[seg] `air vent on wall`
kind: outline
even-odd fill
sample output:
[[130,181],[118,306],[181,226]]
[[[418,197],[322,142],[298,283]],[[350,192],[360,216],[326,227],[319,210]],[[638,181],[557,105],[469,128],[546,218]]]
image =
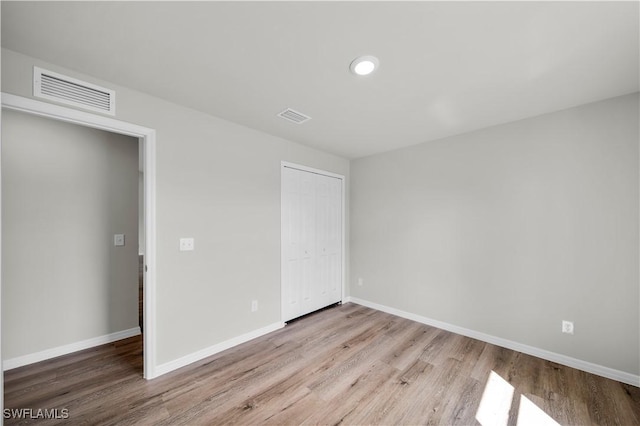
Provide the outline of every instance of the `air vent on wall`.
[[33,83],[34,96],[62,103],[84,109],[108,114],[115,115],[115,91],[98,86],[56,73],[34,66]]
[[279,113],[278,116],[289,121],[293,122],[297,124],[301,124],[311,119],[311,117],[301,113],[293,110],[289,108]]

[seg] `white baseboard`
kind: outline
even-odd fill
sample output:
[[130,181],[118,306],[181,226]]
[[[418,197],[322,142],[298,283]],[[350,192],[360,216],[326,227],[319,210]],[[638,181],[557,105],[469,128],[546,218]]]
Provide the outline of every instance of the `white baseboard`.
[[425,317],[354,297],[346,297],[345,303],[350,302],[394,315],[431,326],[499,346],[540,358],[607,378],[635,386],[640,387],[640,376],[585,361],[549,351],[483,333]]
[[5,371],[38,362],[64,355],[86,349],[120,340],[141,334],[140,327],[135,327],[130,329],[117,332],[57,347],[34,353],[4,360],[2,361],[3,371]]
[[252,331],[198,351],[184,356],[175,360],[156,366],[154,378],[188,365],[228,349],[277,330],[285,326],[283,322],[277,322],[259,329]]

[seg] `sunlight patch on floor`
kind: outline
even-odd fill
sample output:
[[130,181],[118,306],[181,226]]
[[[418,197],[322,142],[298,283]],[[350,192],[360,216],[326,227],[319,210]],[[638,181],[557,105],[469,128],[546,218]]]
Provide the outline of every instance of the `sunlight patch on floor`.
[[[510,410],[513,405],[515,409],[514,392],[514,387],[495,372],[491,371],[485,387],[481,401],[476,414],[476,420],[483,426],[506,426],[508,423]],[[560,426],[557,422],[529,399],[521,394],[518,409],[517,422],[517,426]]]
[[514,389],[510,384],[496,373],[492,371],[489,377],[475,418],[484,426],[506,426],[508,421],[509,411],[512,404]]
[[534,403],[522,394],[520,401],[517,423],[517,426],[560,426],[558,423]]

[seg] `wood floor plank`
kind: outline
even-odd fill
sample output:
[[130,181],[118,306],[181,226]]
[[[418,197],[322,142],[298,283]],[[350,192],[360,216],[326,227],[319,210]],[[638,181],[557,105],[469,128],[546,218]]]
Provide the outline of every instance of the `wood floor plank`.
[[382,362],[370,365],[370,368],[355,381],[352,382],[350,388],[341,390],[343,391],[335,396],[333,401],[325,402],[323,409],[316,412],[306,420],[303,424],[309,425],[318,424],[356,424],[351,420],[362,413],[370,412],[372,408],[369,402],[383,393],[388,384],[394,382],[398,374],[397,369],[393,368]]
[[326,402],[317,397],[314,393],[309,392],[301,399],[290,405],[283,405],[278,412],[272,416],[265,419],[264,424],[269,425],[302,425],[311,416],[315,413],[320,411],[327,406]]
[[[142,341],[140,336],[5,372],[5,409],[69,409],[71,424],[133,425],[266,424],[430,424],[477,425],[476,415],[491,373],[498,374],[514,391],[507,424],[516,425],[521,419],[520,403],[529,401],[560,424],[640,425],[640,388],[624,384],[353,304],[346,304],[310,315],[291,323],[284,328],[150,381],[142,379]],[[33,424],[31,419],[6,418],[6,425]],[[38,419],[37,425],[58,424],[60,419]]]
[[376,392],[363,399],[363,407],[359,410],[352,413],[346,418],[347,424],[386,424],[400,422],[410,405],[416,401],[416,395],[420,395],[423,384],[428,382],[433,366],[419,359],[415,359],[413,363],[403,370],[399,371]]
[[395,344],[392,353],[387,357],[382,359],[384,362],[400,370],[407,368],[423,352],[441,330],[418,323],[414,323],[406,327],[405,333],[394,335]]

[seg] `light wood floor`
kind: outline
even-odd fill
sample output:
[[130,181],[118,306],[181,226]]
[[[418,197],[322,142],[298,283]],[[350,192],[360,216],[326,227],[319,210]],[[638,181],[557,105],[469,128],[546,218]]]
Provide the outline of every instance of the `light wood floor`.
[[[141,338],[133,338],[5,372],[5,408],[67,408],[73,424],[354,424],[479,424],[476,415],[492,370],[515,389],[512,400],[507,399],[508,424],[516,424],[523,395],[561,424],[640,424],[640,389],[353,304],[347,304],[308,316],[275,332],[151,381],[142,379]],[[7,424],[19,423],[14,420],[5,420]]]

